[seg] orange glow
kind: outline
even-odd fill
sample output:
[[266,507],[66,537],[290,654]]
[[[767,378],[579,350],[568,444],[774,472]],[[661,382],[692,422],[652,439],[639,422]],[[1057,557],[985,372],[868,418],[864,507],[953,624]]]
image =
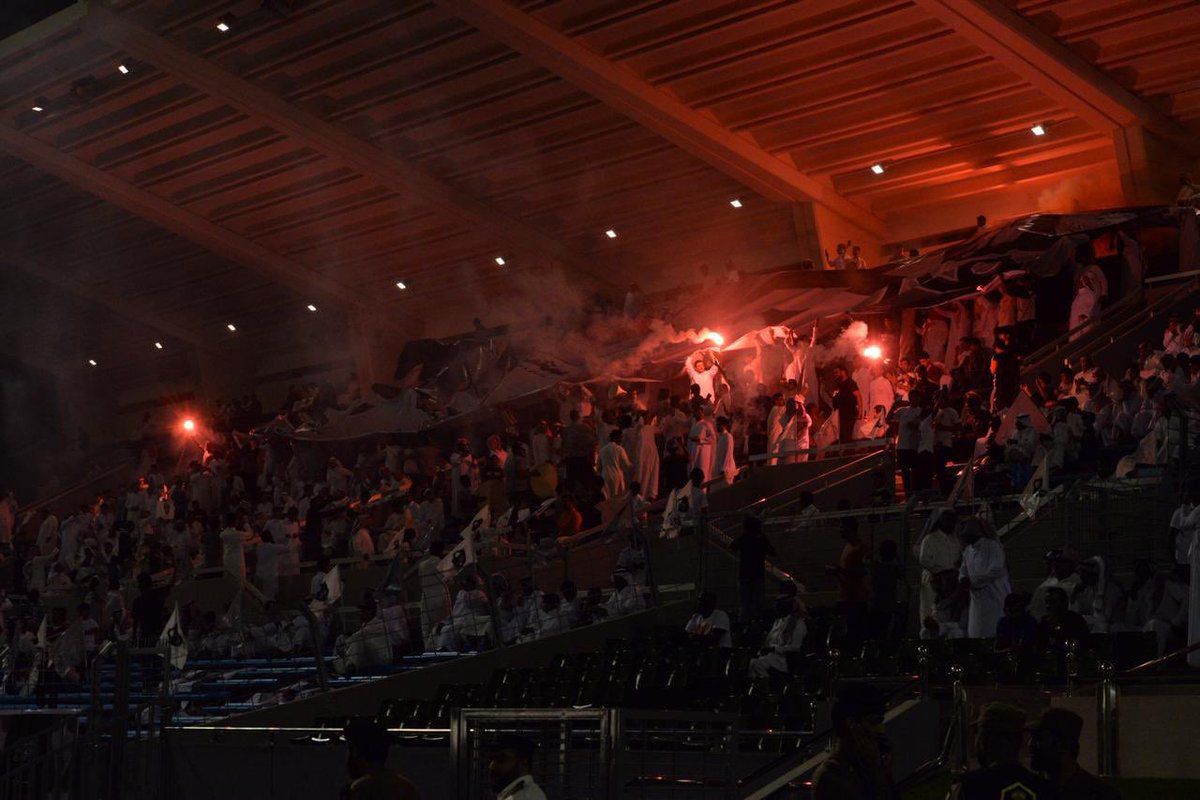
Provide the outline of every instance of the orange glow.
[[182,422],[182,426],[183,430],[190,433],[194,431],[196,427],[196,424],[194,420],[190,418],[185,418]]
[[709,332],[704,338],[707,340],[712,342],[719,347],[725,345],[725,340],[722,335],[714,331],[715,332]]
[[882,349],[877,345],[869,345],[862,350],[862,355],[868,359],[877,360],[882,358]]

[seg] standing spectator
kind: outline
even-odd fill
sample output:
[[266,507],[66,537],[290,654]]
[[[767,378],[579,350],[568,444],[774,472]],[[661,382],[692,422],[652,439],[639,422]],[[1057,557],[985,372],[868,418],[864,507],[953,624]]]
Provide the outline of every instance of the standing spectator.
[[858,531],[858,520],[854,517],[847,517],[842,520],[841,537],[845,543],[840,555],[838,564],[827,568],[828,573],[836,576],[838,581],[838,609],[846,624],[848,641],[860,642],[866,637],[869,592],[867,580],[866,559],[867,553]]
[[536,783],[531,773],[535,744],[530,740],[515,734],[500,734],[497,739],[491,753],[488,770],[492,790],[496,792],[496,800],[546,800],[546,795]]
[[767,558],[777,556],[776,551],[763,532],[763,522],[759,517],[749,516],[743,520],[743,531],[729,546],[738,555],[739,599],[739,610],[743,624],[747,623],[761,615],[764,601],[765,585],[765,563]]
[[855,434],[855,426],[859,418],[862,399],[858,386],[851,378],[845,366],[840,364],[834,368],[835,384],[832,399],[832,404],[838,416],[838,443],[848,443],[854,440]]
[[962,562],[959,573],[962,590],[969,593],[968,638],[991,638],[995,636],[998,622],[1003,613],[1004,599],[1012,592],[1005,563],[1004,548],[999,541],[985,534],[985,523],[976,516],[965,521],[959,536],[963,543]]

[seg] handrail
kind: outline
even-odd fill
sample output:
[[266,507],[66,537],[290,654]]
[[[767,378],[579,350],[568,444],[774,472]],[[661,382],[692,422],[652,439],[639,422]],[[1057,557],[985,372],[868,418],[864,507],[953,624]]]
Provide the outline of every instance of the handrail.
[[17,509],[16,513],[20,515],[35,511],[58,501],[62,498],[84,488],[88,485],[104,479],[130,466],[131,462],[127,460],[78,481],[70,486],[63,489],[50,497],[35,501]]
[[1185,656],[1193,652],[1200,650],[1200,641],[1193,643],[1166,654],[1123,671],[1116,675],[1117,678],[1129,677],[1138,672],[1152,669],[1179,657],[1180,656]]
[[1025,356],[1023,360],[1029,364],[1039,364],[1048,357],[1059,352],[1072,341],[1072,337],[1098,326],[1102,323],[1112,321],[1115,313],[1123,313],[1139,301],[1144,301],[1146,293],[1144,289],[1140,289],[1126,296],[1107,308],[1103,317],[1093,317],[1074,327]]

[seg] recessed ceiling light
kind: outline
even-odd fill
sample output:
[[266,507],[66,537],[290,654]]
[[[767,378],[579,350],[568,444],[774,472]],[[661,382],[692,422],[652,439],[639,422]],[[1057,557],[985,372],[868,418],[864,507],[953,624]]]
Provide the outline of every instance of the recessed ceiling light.
[[306,307],[311,312],[315,312],[317,311],[317,307],[313,304],[309,303]]
[[1045,135],[1046,131],[1043,125],[1037,124],[1032,126],[1030,130],[1033,135],[1039,137]]
[[613,239],[617,238],[617,233],[612,229],[605,230],[605,234],[608,238]]
[[35,105],[31,107],[32,111],[40,113],[44,111],[44,107],[37,105]]
[[216,28],[221,32],[227,32],[230,30],[230,26],[223,20],[217,23]]
[[129,74],[130,70],[127,66],[123,64],[119,64],[117,68],[121,74]]
[[398,289],[402,290],[406,290],[407,286],[405,282],[401,281],[397,281],[395,285]]
[[88,359],[87,362],[90,366],[95,367],[97,366],[97,361],[93,359]]
[[157,350],[161,350],[163,349],[163,345],[161,342],[157,341],[155,343],[154,341],[154,346]]
[[236,332],[237,330],[236,326],[232,323],[228,323],[226,327],[231,332]]
[[735,209],[742,208],[743,204],[740,199],[735,198],[730,201],[730,205]]
[[874,174],[879,175],[883,174],[885,170],[882,164],[876,164],[872,165],[871,170]]
[[498,256],[494,259],[497,266],[504,266],[506,263],[504,257]]

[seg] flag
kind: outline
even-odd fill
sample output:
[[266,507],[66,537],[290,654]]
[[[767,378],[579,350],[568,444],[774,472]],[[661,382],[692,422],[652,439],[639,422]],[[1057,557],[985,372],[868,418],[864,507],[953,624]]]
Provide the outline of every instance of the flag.
[[180,613],[177,602],[158,640],[159,646],[168,648],[169,654],[169,660],[171,665],[177,669],[182,670],[187,662],[188,652],[188,644],[181,626]]
[[1156,432],[1152,430],[1141,439],[1135,452],[1120,459],[1113,475],[1117,478],[1124,478],[1139,464],[1153,465],[1159,463]]
[[970,501],[975,500],[975,480],[974,476],[975,456],[974,453],[964,467],[947,499],[947,506],[952,509],[959,500]]

